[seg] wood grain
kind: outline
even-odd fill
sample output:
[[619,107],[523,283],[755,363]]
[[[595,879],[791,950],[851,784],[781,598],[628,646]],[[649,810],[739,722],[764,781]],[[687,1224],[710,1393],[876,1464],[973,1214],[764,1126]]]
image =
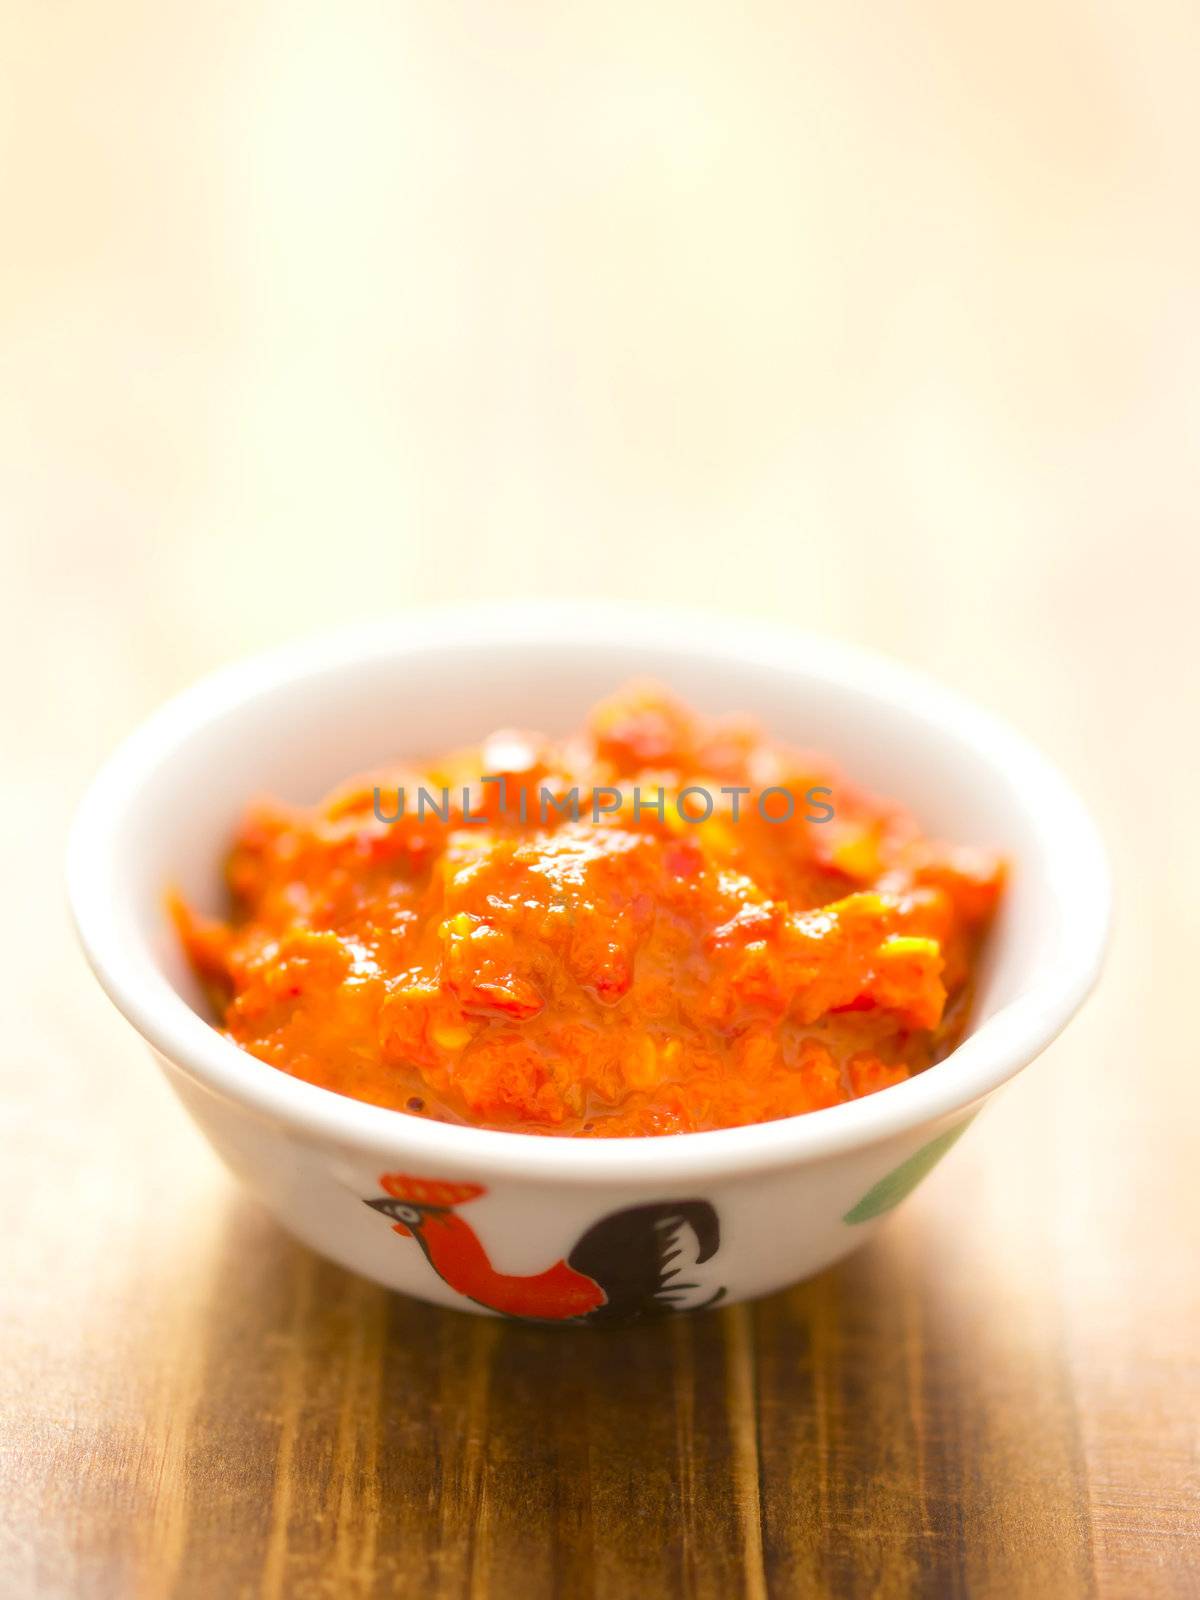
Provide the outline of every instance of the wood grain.
[[[1169,1597],[1200,1594],[1200,1089],[1192,998],[1200,965],[1200,629],[1200,229],[1195,7],[1022,0],[1004,8],[663,4],[573,8],[260,1],[242,6],[120,0],[92,9],[13,3],[0,15],[0,467],[4,1042],[0,1593],[15,1600],[162,1600],[392,1596],[837,1596]],[[638,1333],[564,1336],[430,1310],[353,1279],[294,1245],[222,1173],[82,967],[62,907],[58,864],[74,799],[107,749],[165,696],[219,662],[319,626],[445,600],[558,593],[715,604],[889,650],[955,683],[1026,729],[1075,780],[1100,818],[1118,879],[1120,914],[1106,980],[1083,1017],[983,1116],[867,1250],[776,1299]]]

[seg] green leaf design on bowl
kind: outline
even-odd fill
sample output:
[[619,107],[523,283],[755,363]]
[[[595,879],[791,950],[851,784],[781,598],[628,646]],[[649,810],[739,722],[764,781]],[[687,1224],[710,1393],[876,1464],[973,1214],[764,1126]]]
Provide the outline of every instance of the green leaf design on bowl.
[[842,1219],[847,1224],[863,1223],[889,1211],[908,1195],[932,1169],[963,1133],[973,1119],[969,1117],[928,1142],[876,1183]]

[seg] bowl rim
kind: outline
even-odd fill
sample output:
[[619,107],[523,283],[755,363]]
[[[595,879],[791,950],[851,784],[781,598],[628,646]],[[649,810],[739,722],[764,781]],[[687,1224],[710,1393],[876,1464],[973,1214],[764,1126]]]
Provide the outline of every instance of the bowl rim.
[[[1111,918],[1111,879],[1100,835],[1085,807],[1055,767],[1022,735],[957,692],[881,654],[819,635],[716,613],[655,607],[534,601],[449,607],[399,614],[302,639],[220,668],[174,696],[123,740],[102,766],[76,809],[67,849],[67,889],[72,916],[88,962],[114,1005],[158,1053],[200,1085],[310,1140],[331,1141],[451,1175],[466,1172],[571,1184],[679,1183],[808,1163],[869,1146],[967,1111],[1022,1069],[1061,1032],[1095,985],[1102,968]],[[424,1119],[339,1095],[262,1063],[215,1031],[160,972],[145,982],[146,955],[127,934],[106,889],[112,851],[125,811],[148,776],[216,722],[283,688],[299,693],[312,678],[375,659],[450,648],[557,644],[632,647],[648,641],[685,653],[729,658],[817,680],[919,716],[993,766],[1004,765],[1020,796],[1037,796],[1033,828],[1053,848],[1060,879],[1068,884],[1056,949],[1049,952],[1044,975],[971,1030],[949,1057],[910,1080],[856,1101],[769,1122],[696,1133],[591,1140],[474,1128]]]

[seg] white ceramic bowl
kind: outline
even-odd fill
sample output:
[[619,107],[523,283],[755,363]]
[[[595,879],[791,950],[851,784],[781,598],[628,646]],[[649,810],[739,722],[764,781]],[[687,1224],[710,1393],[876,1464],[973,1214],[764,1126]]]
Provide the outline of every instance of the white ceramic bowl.
[[[308,1245],[383,1284],[444,1305],[574,1323],[690,1305],[762,1295],[806,1277],[855,1248],[929,1169],[990,1095],[1051,1043],[1096,982],[1106,941],[1111,898],[1104,852],[1085,810],[1055,770],[1024,740],[954,694],[890,662],[827,641],[719,619],[602,608],[513,606],[407,617],[299,645],[222,671],[173,700],[124,743],[98,776],[79,809],[68,852],[69,895],[80,936],[100,983],[154,1051],[172,1086],[230,1168]],[[1001,847],[1012,863],[1011,885],[987,957],[970,1034],[949,1058],[909,1081],[855,1102],[772,1123],[690,1135],[590,1141],[496,1132],[438,1123],[347,1099],[263,1065],[214,1031],[164,910],[164,886],[177,883],[201,907],[219,907],[221,862],[248,798],[262,792],[313,802],[346,775],[400,755],[432,753],[514,723],[561,733],[595,701],[634,674],[660,678],[705,712],[751,711],[777,736],[831,752],[854,779],[909,804],[926,829],[959,842]],[[694,1269],[663,1282],[663,1256]]]

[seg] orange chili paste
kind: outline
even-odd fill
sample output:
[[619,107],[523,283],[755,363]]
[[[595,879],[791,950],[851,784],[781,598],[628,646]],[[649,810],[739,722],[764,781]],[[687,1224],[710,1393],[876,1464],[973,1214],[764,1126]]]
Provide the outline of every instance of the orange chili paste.
[[228,1037],[268,1065],[350,1097],[451,1122],[558,1135],[663,1135],[772,1120],[851,1100],[898,1083],[947,1054],[962,1037],[974,965],[1002,886],[1002,866],[993,855],[926,840],[908,813],[849,784],[828,761],[780,746],[745,719],[702,720],[655,686],[634,685],[596,708],[583,729],[562,741],[510,730],[416,770],[387,771],[350,782],[313,809],[260,802],[246,817],[227,864],[231,916],[209,921],[176,902],[176,915],[191,961],[210,991]]

